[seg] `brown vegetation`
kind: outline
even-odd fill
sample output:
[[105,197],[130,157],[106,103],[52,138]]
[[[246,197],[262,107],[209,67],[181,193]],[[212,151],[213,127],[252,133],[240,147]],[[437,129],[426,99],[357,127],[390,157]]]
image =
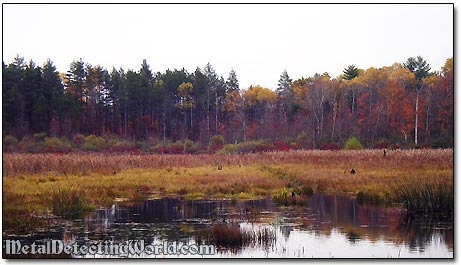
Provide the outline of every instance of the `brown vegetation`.
[[[27,218],[53,213],[59,216],[59,207],[66,209],[89,209],[102,205],[111,205],[116,198],[124,198],[130,201],[138,201],[150,196],[183,196],[187,199],[206,197],[242,199],[282,195],[288,198],[290,203],[302,204],[304,199],[316,192],[345,192],[355,195],[360,195],[365,200],[387,200],[397,202],[395,194],[397,180],[404,183],[420,177],[436,180],[441,183],[453,184],[453,149],[402,150],[388,151],[387,156],[383,158],[381,150],[329,151],[312,150],[308,151],[302,150],[282,152],[268,152],[241,155],[237,154],[167,155],[153,154],[143,155],[88,153],[50,154],[25,154],[3,153],[3,227],[16,229],[18,222],[25,229],[35,226],[21,222]],[[344,170],[352,167],[357,170],[356,174],[344,174]],[[55,203],[57,197],[62,199],[60,206]],[[222,164],[222,170],[217,169]]]

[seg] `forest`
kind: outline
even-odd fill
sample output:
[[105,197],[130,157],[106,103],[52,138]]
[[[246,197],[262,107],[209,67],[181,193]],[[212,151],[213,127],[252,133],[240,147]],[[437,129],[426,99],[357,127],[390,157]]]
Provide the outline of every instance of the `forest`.
[[275,91],[258,85],[253,85],[247,88],[240,88],[236,71],[232,70],[226,77],[219,75],[210,63],[190,73],[184,69],[167,70],[163,72],[152,70],[145,59],[138,70],[107,69],[100,65],[93,65],[80,59],[72,62],[67,72],[59,72],[49,58],[42,67],[17,55],[10,64],[2,63],[2,84],[3,138],[8,137],[9,143],[42,137],[72,140],[75,144],[79,138],[117,139],[138,145],[163,146],[179,141],[197,143],[208,147],[212,138],[223,144],[236,144],[254,141],[284,142],[297,148],[316,149],[330,149],[341,148],[348,139],[355,136],[365,148],[404,148],[425,147],[440,148],[453,147],[454,128],[453,97],[453,58],[448,58],[444,66],[438,71],[433,71],[425,59],[420,56],[408,58],[405,62],[379,68],[360,69],[354,65],[346,66],[339,77],[331,77],[327,72],[293,80],[285,69],[281,74]]

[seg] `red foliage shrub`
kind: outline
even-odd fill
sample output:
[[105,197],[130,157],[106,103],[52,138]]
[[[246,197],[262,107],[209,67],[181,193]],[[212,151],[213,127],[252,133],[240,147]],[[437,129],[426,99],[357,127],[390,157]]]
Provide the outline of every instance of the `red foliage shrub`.
[[319,148],[322,150],[341,150],[342,148],[336,144],[332,143],[327,143],[329,144],[324,144]]
[[390,147],[388,146],[392,145],[387,141],[384,140],[384,141],[379,142],[374,145],[374,148],[379,149],[385,149]]
[[274,146],[276,151],[288,151],[292,149],[297,149],[297,146],[295,145],[293,145],[284,141],[278,140],[279,141],[274,141]]
[[183,147],[177,146],[169,146],[165,147],[159,147],[151,149],[152,152],[159,154],[183,154]]

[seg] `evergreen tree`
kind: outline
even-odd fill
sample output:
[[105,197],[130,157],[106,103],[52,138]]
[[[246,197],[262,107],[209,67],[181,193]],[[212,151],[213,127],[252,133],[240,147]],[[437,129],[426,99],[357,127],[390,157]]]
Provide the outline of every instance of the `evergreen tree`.
[[281,96],[283,98],[287,98],[291,96],[292,94],[292,80],[289,76],[286,70],[284,70],[281,75],[279,80],[278,83],[277,91],[280,97]]
[[2,68],[2,110],[3,132],[21,137],[27,132],[21,129],[24,117],[23,116],[24,102],[20,87],[24,73],[24,59],[17,54],[12,63],[7,66],[3,63]]
[[[52,129],[51,123],[53,119],[57,119],[59,124],[64,117],[65,106],[64,97],[64,89],[59,73],[51,60],[47,59],[43,66],[42,74],[43,76],[42,81],[42,85],[45,95],[47,99],[47,103],[50,107],[50,119],[49,121],[50,125],[50,129]],[[55,132],[51,134],[59,133]]]
[[431,68],[427,62],[427,61],[422,58],[424,57],[418,56],[416,57],[418,58],[411,57],[407,59],[407,61],[403,64],[405,68],[409,69],[409,70],[415,74],[415,79],[420,80],[433,74],[430,72]]
[[226,82],[227,93],[233,92],[234,91],[239,90],[239,83],[235,72],[232,68],[229,74],[228,78]]
[[351,80],[357,77],[359,73],[358,67],[357,69],[355,66],[356,65],[349,65],[348,67],[343,70],[343,79],[347,80]]
[[415,128],[414,126],[415,133],[415,137],[414,141],[416,146],[418,143],[418,123],[419,101],[419,93],[421,89],[422,83],[422,79],[431,75],[430,71],[431,69],[428,63],[421,56],[417,56],[417,58],[412,57],[408,58],[406,62],[402,65],[406,68],[412,72],[413,72],[417,81],[416,88],[415,114]]

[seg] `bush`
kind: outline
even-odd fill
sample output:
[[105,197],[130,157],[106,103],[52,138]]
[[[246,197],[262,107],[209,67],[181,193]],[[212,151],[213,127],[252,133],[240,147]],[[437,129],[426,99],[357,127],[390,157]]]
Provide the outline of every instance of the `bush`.
[[275,150],[280,151],[287,151],[292,149],[296,149],[296,146],[294,146],[284,141],[275,141],[274,144]]
[[132,143],[125,141],[120,141],[122,142],[117,142],[110,146],[109,150],[113,152],[135,152],[139,151]]
[[303,147],[307,147],[309,146],[307,133],[304,131],[300,133],[296,138],[296,142],[298,146]]
[[54,137],[46,137],[41,144],[42,150],[42,151],[47,152],[67,152],[71,150],[71,147],[69,143],[64,139],[62,139]]
[[379,149],[386,149],[390,147],[391,145],[391,144],[388,140],[384,139],[379,141],[374,145],[374,148]]
[[17,147],[18,143],[17,139],[13,136],[8,135],[4,137],[3,138],[3,151],[13,151]]
[[33,135],[33,137],[35,141],[35,142],[39,143],[44,141],[47,136],[47,134],[45,133],[37,133]]
[[81,147],[84,143],[85,145],[86,140],[84,135],[80,134],[75,134],[72,139],[73,142],[77,147]]
[[159,154],[183,154],[183,148],[184,147],[172,144],[170,144],[168,145],[160,145],[152,146],[148,149],[152,152]]
[[453,140],[446,136],[440,136],[440,137],[434,140],[431,145],[434,148],[446,148],[453,147]]
[[363,147],[359,140],[355,137],[351,137],[346,141],[345,148],[347,150],[358,150],[363,149]]
[[222,135],[215,135],[211,137],[209,145],[209,151],[213,151],[214,152],[222,148],[223,148],[224,144],[224,139]]
[[36,153],[40,151],[33,138],[31,138],[27,136],[24,136],[19,143],[19,149],[24,152]]
[[202,152],[206,151],[206,145],[205,147],[203,146],[199,143],[194,143],[194,142],[190,140],[186,140],[184,146],[185,144],[185,149],[186,153],[193,154]]
[[105,139],[101,137],[98,137],[94,135],[90,135],[85,138],[85,142],[82,147],[83,150],[88,151],[98,151],[102,150],[105,146]]
[[334,143],[330,143],[328,144],[324,144],[319,148],[322,150],[341,150],[342,148],[336,144]]
[[257,141],[249,141],[237,144],[228,144],[223,147],[219,152],[222,153],[250,153],[263,152],[272,151],[275,149],[273,145],[268,142],[259,140]]

